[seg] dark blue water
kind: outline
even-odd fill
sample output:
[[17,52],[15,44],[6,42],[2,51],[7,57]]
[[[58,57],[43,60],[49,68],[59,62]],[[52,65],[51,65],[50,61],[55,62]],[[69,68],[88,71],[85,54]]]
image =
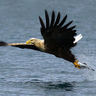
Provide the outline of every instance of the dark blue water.
[[[39,52],[32,50],[22,49],[10,47],[0,47],[0,96],[96,96],[96,72],[91,71],[86,69],[82,70],[76,69],[71,63],[56,57],[55,56],[44,53]],[[67,12],[68,16],[68,19],[71,20],[73,19],[75,24],[77,25],[77,31],[83,35],[83,39],[80,41],[76,47],[72,49],[73,52],[81,62],[85,62],[90,66],[96,69],[96,1],[94,0],[0,0],[0,40],[6,41],[10,43],[15,42],[24,42],[30,38],[33,37],[38,38],[42,38],[41,34],[40,33],[40,26],[38,18],[39,15],[44,17],[44,11],[46,8],[51,15],[51,10],[55,10],[56,14],[59,10],[64,16]]]

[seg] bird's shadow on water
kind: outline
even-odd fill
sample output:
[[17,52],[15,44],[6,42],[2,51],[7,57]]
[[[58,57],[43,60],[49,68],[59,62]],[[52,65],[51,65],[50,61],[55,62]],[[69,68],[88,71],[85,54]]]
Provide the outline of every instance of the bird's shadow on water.
[[68,91],[72,91],[75,86],[75,83],[73,82],[63,82],[59,81],[51,82],[53,81],[45,82],[37,80],[33,81],[29,81],[25,83],[27,84],[31,84],[39,87],[42,88],[49,90],[53,90],[51,89],[56,90],[54,89],[58,90],[57,89]]
[[69,83],[71,82],[64,82],[55,84],[57,83],[54,84],[53,82],[53,84],[49,82],[48,81],[45,87],[45,88],[50,89],[62,89],[68,91],[72,91],[73,87],[74,87],[73,84]]

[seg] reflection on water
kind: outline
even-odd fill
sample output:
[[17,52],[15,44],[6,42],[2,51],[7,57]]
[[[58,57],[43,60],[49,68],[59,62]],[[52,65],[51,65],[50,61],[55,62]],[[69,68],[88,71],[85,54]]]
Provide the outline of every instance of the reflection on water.
[[55,90],[62,89],[68,91],[72,91],[75,86],[75,83],[74,82],[70,83],[72,82],[60,82],[62,81],[54,82],[43,82],[35,79],[35,81],[29,81],[24,83],[27,84],[32,84],[42,88],[53,90],[51,89],[57,89]]

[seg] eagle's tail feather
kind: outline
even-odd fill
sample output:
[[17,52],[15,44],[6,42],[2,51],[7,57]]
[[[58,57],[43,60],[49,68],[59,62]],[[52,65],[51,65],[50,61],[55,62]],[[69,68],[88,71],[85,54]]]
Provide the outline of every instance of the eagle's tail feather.
[[72,43],[77,43],[83,36],[80,34],[74,37],[75,39],[76,40]]

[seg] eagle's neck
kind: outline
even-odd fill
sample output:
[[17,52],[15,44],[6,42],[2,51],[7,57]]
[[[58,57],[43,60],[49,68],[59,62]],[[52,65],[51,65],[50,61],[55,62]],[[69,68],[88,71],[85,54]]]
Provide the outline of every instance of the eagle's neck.
[[44,40],[39,40],[41,39],[37,40],[38,41],[33,44],[39,49],[41,50],[39,51],[45,51]]

